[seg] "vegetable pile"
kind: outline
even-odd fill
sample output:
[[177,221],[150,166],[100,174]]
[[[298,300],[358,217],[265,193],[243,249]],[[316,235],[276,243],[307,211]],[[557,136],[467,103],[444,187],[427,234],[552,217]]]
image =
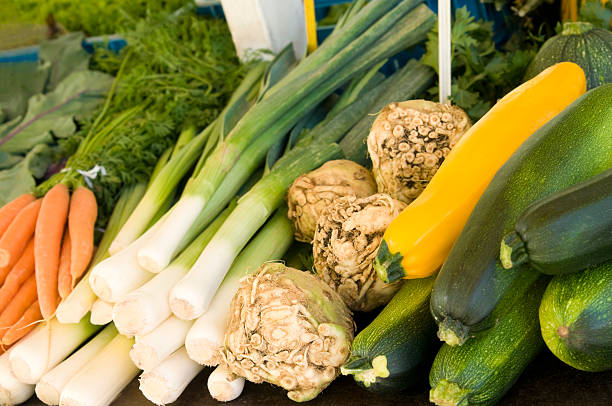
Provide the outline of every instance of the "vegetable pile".
[[[319,397],[340,374],[349,375],[365,390],[395,394],[429,379],[431,403],[448,406],[498,403],[538,353],[546,347],[568,366],[587,371],[612,370],[612,177],[612,85],[606,75],[612,54],[600,56],[596,65],[581,57],[570,62],[563,52],[551,60],[547,41],[520,82],[535,49],[505,52],[494,47],[490,23],[475,22],[463,8],[454,17],[454,103],[442,104],[424,99],[436,94],[437,43],[434,14],[419,0],[355,0],[338,19],[332,33],[317,50],[298,61],[290,45],[275,55],[260,52],[239,63],[224,21],[198,17],[187,7],[175,13],[155,12],[124,26],[127,45],[119,54],[100,47],[54,87],[38,83],[16,105],[0,102],[8,121],[0,129],[0,148],[21,145],[1,156],[8,170],[30,171],[28,181],[0,209],[0,404],[21,404],[34,394],[48,405],[110,405],[138,375],[141,394],[155,405],[175,402],[199,373],[212,366],[206,386],[213,399],[226,402],[241,396],[246,381],[278,385],[292,401],[303,402]],[[387,77],[379,71],[390,58],[421,43],[427,48],[421,63],[413,59]],[[93,101],[41,121],[92,90],[79,87],[75,74],[100,78]],[[593,49],[608,46],[595,28],[589,29],[559,41],[581,41]],[[80,34],[49,42],[78,54]],[[42,148],[50,150],[42,178],[30,165]],[[41,136],[27,137],[28,126],[36,126]],[[40,82],[51,83],[43,62]],[[153,6],[172,7],[174,1]]]

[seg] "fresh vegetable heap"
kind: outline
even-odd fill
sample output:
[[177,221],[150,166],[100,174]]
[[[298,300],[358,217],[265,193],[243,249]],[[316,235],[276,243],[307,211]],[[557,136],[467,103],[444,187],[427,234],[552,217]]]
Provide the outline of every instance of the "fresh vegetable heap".
[[[215,367],[206,381],[210,395],[221,402],[238,398],[249,381],[280,386],[291,400],[301,402],[316,398],[341,374],[352,375],[357,384],[373,392],[396,393],[420,383],[429,372],[430,402],[446,406],[498,403],[545,345],[563,362],[584,371],[612,371],[612,143],[612,86],[609,82],[612,54],[587,55],[586,50],[602,50],[609,45],[608,31],[571,22],[538,53],[520,84],[533,50],[506,53],[494,48],[490,23],[474,22],[465,9],[457,10],[454,28],[454,105],[418,99],[433,89],[437,56],[433,13],[419,0],[357,0],[346,7],[329,38],[316,51],[298,61],[289,45],[270,59],[238,62],[224,22],[197,17],[185,9],[173,14],[148,15],[125,34],[129,45],[118,55],[98,48],[91,65],[116,76],[99,94],[88,118],[67,110],[62,118],[73,125],[61,138],[56,121],[37,124],[48,136],[6,158],[18,166],[38,147],[70,155],[63,170],[34,187],[34,180],[0,210],[0,404],[21,404],[34,394],[49,405],[109,405],[137,375],[141,394],[154,404],[173,404],[205,366]],[[427,41],[423,62],[411,61],[386,78],[379,70],[393,55]],[[568,54],[556,42],[581,44],[584,53]],[[95,224],[105,228],[98,243],[94,237]]]

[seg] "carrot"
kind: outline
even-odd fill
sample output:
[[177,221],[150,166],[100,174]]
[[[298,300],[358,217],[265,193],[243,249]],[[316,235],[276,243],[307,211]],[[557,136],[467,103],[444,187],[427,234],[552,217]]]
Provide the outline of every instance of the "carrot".
[[34,271],[34,245],[33,238],[31,238],[21,257],[13,267],[7,276],[0,290],[0,314],[13,298],[22,284],[31,276]]
[[68,219],[71,244],[72,242],[71,251],[70,271],[73,282],[74,284],[86,269],[91,259],[93,251],[94,227],[97,216],[97,205],[95,197],[92,191],[85,187],[79,187],[73,193],[70,204],[70,210]]
[[30,203],[36,199],[32,194],[27,193],[19,196],[3,206],[0,210],[0,238],[9,226],[12,221],[23,208]]
[[2,345],[7,346],[11,345],[23,337],[29,332],[36,327],[36,322],[40,320],[42,316],[40,311],[39,302],[35,300],[28,308],[20,319],[8,329],[2,338]]
[[16,216],[0,239],[0,266],[3,270],[5,277],[6,274],[19,258],[28,242],[35,230],[36,223],[41,205],[41,199],[38,199],[25,206]]
[[19,289],[17,293],[9,304],[2,312],[0,315],[0,335],[2,335],[16,322],[22,317],[24,313],[33,302],[36,301],[37,290],[36,283],[36,279],[33,274]]
[[62,300],[69,295],[72,289],[72,277],[70,273],[71,253],[71,244],[70,235],[67,229],[64,234],[59,263],[58,278],[58,291]]
[[59,261],[62,238],[67,217],[70,198],[68,188],[62,184],[58,184],[49,190],[43,199],[38,219],[34,238],[35,250],[35,272],[38,289],[38,297],[42,315],[46,320],[52,316],[58,304],[58,277]]

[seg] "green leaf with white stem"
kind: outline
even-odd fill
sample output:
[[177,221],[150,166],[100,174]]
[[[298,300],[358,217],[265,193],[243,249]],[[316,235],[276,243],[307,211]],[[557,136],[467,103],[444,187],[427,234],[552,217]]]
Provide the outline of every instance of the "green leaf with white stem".
[[171,312],[167,300],[160,300],[160,298],[167,298],[171,289],[189,270],[193,265],[204,248],[209,242],[236,205],[235,200],[165,269],[139,288],[129,293],[113,306],[112,316],[118,329],[122,334],[139,336],[149,333],[170,316]]
[[9,352],[0,355],[0,405],[16,405],[24,402],[32,396],[35,388],[34,385],[22,383],[15,377],[11,369],[9,358]]
[[141,336],[136,336],[136,341],[129,353],[129,355],[134,364],[144,371],[148,371],[154,368],[160,363],[174,352],[184,345],[186,336],[193,323],[192,321],[181,320],[171,315],[170,317],[148,334]]
[[[434,21],[432,12],[425,6],[415,7],[419,0],[404,0],[385,15],[391,1],[371,1],[340,33],[333,45],[324,45],[301,63],[275,86],[243,117],[223,143],[209,157],[195,180],[188,185],[182,198],[171,212],[168,219],[158,233],[156,238],[167,245],[183,237],[224,179],[231,168],[244,154],[245,149],[258,137],[265,137],[270,148],[285,132],[267,131],[274,122],[285,121],[289,129],[308,111],[357,73],[367,69],[384,59],[422,40]],[[353,24],[356,21],[367,21],[366,25]],[[403,26],[398,31],[395,26]]]
[[67,383],[60,395],[60,405],[81,406],[108,406],[137,375],[139,371],[130,359],[128,354],[134,340],[118,334],[92,359],[84,366],[82,370]]
[[202,253],[189,273],[172,289],[169,300],[171,309],[178,317],[190,320],[200,316],[207,308],[214,294],[237,255],[273,212],[283,203],[283,199],[290,184],[300,175],[320,166],[324,162],[341,157],[340,149],[337,144],[320,145],[316,142],[308,146],[292,150],[279,160],[271,172],[266,175],[247,193],[239,201],[237,206]]
[[89,277],[94,266],[109,256],[108,249],[112,241],[115,237],[144,194],[147,186],[143,183],[141,183],[124,189],[111,215],[104,234],[89,269],[70,294],[59,304],[55,315],[60,323],[78,323],[90,310],[97,298],[89,284]]
[[231,401],[239,397],[243,390],[245,382],[244,378],[236,375],[222,365],[218,365],[209,376],[207,383],[207,387],[211,396],[217,401],[226,402]]
[[287,217],[287,208],[282,206],[249,243],[234,262],[212,300],[209,308],[203,315],[198,318],[189,332],[185,341],[185,346],[191,358],[201,364],[212,366],[217,365],[220,360],[217,350],[222,344],[227,324],[230,317],[228,312],[231,301],[237,290],[240,279],[246,275],[258,269],[260,265],[267,261],[280,260],[293,241],[293,232],[291,224]]
[[152,370],[143,373],[140,377],[140,390],[147,399],[158,405],[164,405],[175,402],[190,382],[203,370],[203,366],[190,359],[184,347],[181,347]]
[[111,323],[86,344],[65,360],[42,376],[40,380],[36,385],[35,389],[37,397],[43,402],[49,405],[58,405],[60,402],[60,395],[63,389],[70,380],[92,359],[117,335],[117,330]]
[[297,62],[293,50],[292,44],[290,43],[281,50],[272,60],[261,83],[259,91],[258,101],[264,97],[268,90],[281,80],[287,73],[293,69]]
[[9,358],[13,372],[22,383],[36,384],[44,374],[62,361],[92,335],[98,331],[101,327],[90,324],[88,317],[84,317],[78,324],[60,324],[56,319],[52,319],[48,322],[39,326],[19,342],[11,349]]

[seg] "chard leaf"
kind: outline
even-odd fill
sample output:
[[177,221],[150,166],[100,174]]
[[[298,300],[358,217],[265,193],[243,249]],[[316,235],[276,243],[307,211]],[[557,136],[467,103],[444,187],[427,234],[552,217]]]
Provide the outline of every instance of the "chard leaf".
[[51,163],[53,159],[53,150],[48,146],[44,144],[38,144],[20,162],[9,169],[0,170],[0,206],[4,205],[23,193],[31,192],[34,188],[36,184],[36,178],[40,178],[44,176],[48,167]]
[[10,153],[25,153],[38,144],[52,142],[54,137],[63,138],[73,134],[76,129],[75,120],[87,116],[105,100],[105,95],[112,83],[114,77],[99,72],[91,71],[79,71],[71,74],[57,86],[55,90],[45,95],[35,95],[29,101],[27,113],[19,123],[8,123],[0,127],[0,150]]

